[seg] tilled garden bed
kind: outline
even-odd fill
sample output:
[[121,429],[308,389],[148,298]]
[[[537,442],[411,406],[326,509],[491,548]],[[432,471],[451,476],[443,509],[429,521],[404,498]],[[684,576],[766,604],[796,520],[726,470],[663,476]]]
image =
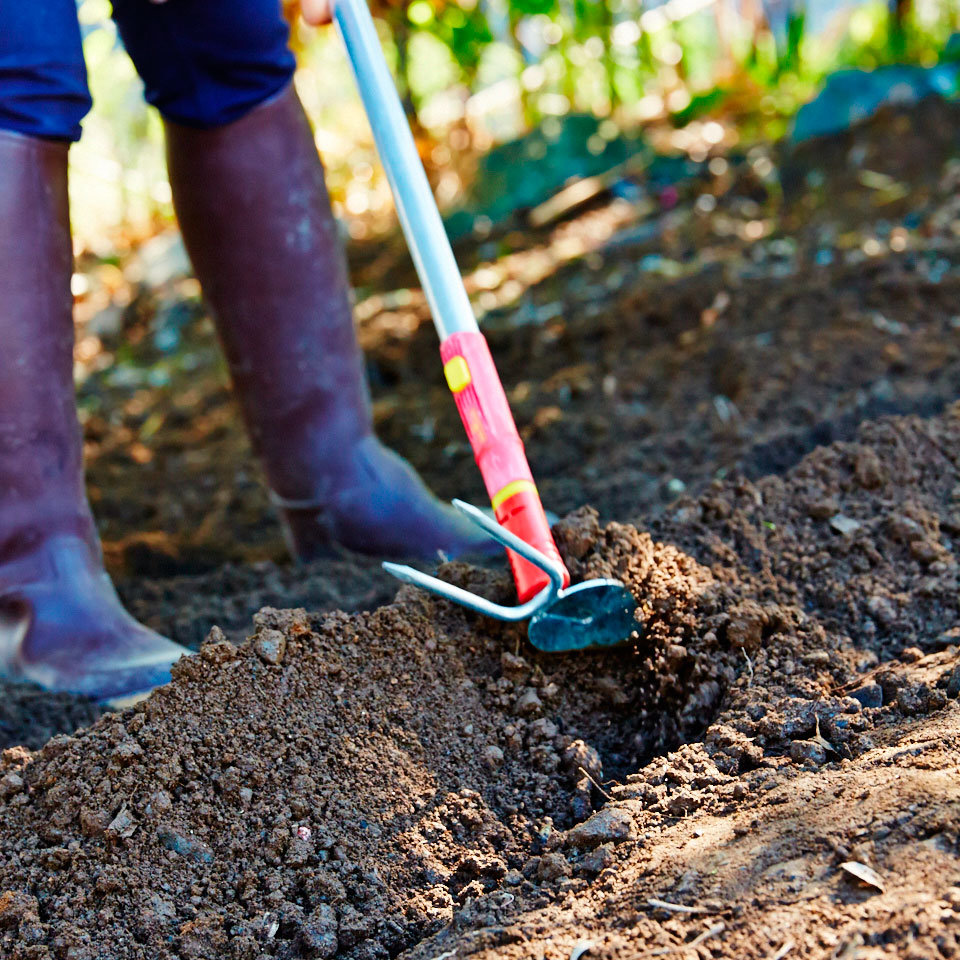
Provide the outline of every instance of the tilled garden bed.
[[[39,753],[8,749],[0,782],[0,945],[10,958],[258,957],[518,956],[568,957],[582,947],[593,957],[676,955],[767,957],[788,945],[793,956],[949,956],[960,947],[957,762],[960,729],[957,571],[953,538],[960,534],[960,408],[933,419],[892,418],[863,426],[857,441],[818,449],[783,477],[717,482],[699,498],[682,499],[644,531],[620,523],[601,527],[591,509],[580,510],[558,527],[559,542],[575,576],[622,577],[641,603],[635,642],[603,654],[540,656],[526,646],[520,629],[490,623],[407,587],[385,608],[357,614],[262,610],[251,638],[237,648],[215,629],[197,657],[180,662],[174,682],[128,712],[103,717],[89,729],[51,740]],[[505,575],[450,563],[442,573],[494,596],[509,594]],[[839,865],[851,861],[877,870],[883,891],[862,884]]]

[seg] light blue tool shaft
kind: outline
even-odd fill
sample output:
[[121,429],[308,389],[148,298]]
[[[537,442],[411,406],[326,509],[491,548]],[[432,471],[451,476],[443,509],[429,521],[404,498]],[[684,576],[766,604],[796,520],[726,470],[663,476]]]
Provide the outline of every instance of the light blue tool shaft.
[[479,330],[434,198],[421,162],[393,80],[383,55],[379,39],[365,0],[334,0],[334,18],[344,43],[393,195],[402,227],[430,307],[434,323],[441,341],[456,333]]

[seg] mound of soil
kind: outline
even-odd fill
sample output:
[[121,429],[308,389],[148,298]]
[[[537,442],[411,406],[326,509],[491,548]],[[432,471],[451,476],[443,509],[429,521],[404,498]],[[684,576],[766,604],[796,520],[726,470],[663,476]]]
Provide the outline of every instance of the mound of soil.
[[[953,956],[960,948],[959,796],[955,787],[960,727],[956,537],[960,532],[960,407],[934,419],[894,418],[865,426],[856,441],[817,450],[784,477],[717,481],[703,496],[679,501],[646,532],[581,511],[560,524],[557,538],[575,577],[616,576],[629,585],[640,603],[637,637],[624,648],[602,654],[543,656],[526,647],[520,628],[493,624],[407,587],[386,608],[358,614],[263,610],[251,638],[237,647],[215,629],[196,658],[180,662],[174,682],[126,713],[106,716],[73,737],[56,737],[38,752],[6,750],[0,785],[0,941],[10,958],[320,957],[459,956],[769,956]],[[505,575],[450,563],[442,575],[498,598],[510,595]],[[856,886],[846,862],[872,868],[882,889]]]
[[[814,271],[793,279],[735,283],[711,273],[676,282],[620,291],[601,320],[583,309],[575,284],[565,296],[568,318],[535,328],[490,333],[493,347],[512,396],[546,504],[563,512],[591,502],[605,518],[644,518],[641,525],[668,508],[682,488],[699,493],[715,477],[738,471],[754,478],[786,470],[820,444],[853,439],[862,420],[891,412],[936,413],[960,393],[960,346],[952,319],[960,314],[960,279],[948,277],[934,284],[902,258],[853,267]],[[303,607],[312,611],[372,609],[392,599],[396,585],[374,560],[336,556],[301,568],[270,560],[223,565],[212,544],[260,542],[266,535],[278,554],[282,547],[261,485],[237,480],[256,473],[227,393],[222,393],[215,443],[179,428],[157,431],[154,462],[120,470],[120,457],[93,462],[92,477],[123,515],[102,503],[97,507],[109,538],[118,523],[195,531],[203,542],[203,563],[196,549],[141,533],[105,545],[114,570],[127,571],[117,585],[130,611],[148,625],[195,650],[214,624],[239,641],[260,607]],[[436,368],[434,333],[425,327],[401,343],[387,338],[372,350],[375,364],[397,370],[398,384],[378,428],[385,439],[410,458],[441,495],[482,499],[477,470],[466,445],[448,442],[463,432],[443,381],[417,373]],[[99,714],[96,705],[68,698],[47,699],[34,688],[0,685],[0,745],[42,745],[53,732],[68,732]],[[432,423],[434,438],[413,437],[411,425]],[[720,294],[729,298],[719,318],[709,312]],[[205,484],[218,477],[215,510]],[[880,310],[886,327],[876,327]],[[581,290],[593,296],[595,283]]]

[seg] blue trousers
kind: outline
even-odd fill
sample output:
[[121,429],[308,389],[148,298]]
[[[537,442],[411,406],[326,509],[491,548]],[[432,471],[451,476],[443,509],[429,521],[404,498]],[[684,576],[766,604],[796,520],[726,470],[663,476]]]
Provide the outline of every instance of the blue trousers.
[[[146,99],[168,118],[187,126],[207,128],[229,124],[281,90],[291,79],[296,64],[288,45],[288,29],[277,0],[113,0],[113,16],[124,44],[144,82]],[[0,128],[38,137],[75,141],[80,137],[80,123],[91,106],[75,0],[0,0]]]

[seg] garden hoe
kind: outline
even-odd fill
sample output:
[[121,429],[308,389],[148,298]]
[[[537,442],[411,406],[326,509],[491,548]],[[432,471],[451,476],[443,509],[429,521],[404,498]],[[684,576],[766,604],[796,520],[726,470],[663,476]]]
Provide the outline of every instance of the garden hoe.
[[334,18],[344,42],[396,204],[397,211],[438,331],[446,381],[452,392],[497,518],[457,499],[453,505],[507,549],[520,603],[516,607],[497,604],[408,566],[385,563],[384,568],[398,578],[491,617],[514,622],[529,619],[529,639],[535,647],[549,652],[610,646],[627,640],[639,626],[635,616],[636,602],[624,585],[615,580],[595,579],[569,587],[570,578],[557,549],[504,392],[487,345],[474,316],[458,268],[384,57],[366,0],[334,0]]

